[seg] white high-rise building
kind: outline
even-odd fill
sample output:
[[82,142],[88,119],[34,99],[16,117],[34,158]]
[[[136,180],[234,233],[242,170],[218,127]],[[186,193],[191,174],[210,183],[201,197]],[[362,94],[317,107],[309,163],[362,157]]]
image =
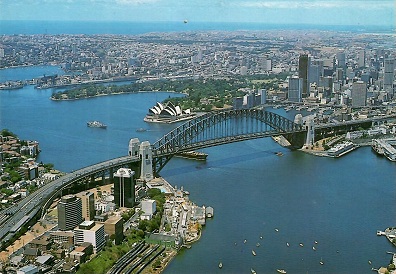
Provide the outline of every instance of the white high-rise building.
[[85,221],[80,224],[78,228],[74,229],[74,243],[75,245],[79,245],[85,242],[88,242],[92,244],[93,248],[95,254],[101,250],[105,244],[105,236],[104,225],[102,224],[97,224],[96,225],[94,221]]

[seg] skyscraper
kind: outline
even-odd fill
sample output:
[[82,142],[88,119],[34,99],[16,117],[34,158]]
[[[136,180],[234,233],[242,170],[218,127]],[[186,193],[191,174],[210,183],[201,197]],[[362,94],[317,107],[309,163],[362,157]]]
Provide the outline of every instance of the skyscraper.
[[302,100],[303,78],[291,77],[293,78],[289,78],[288,85],[289,85],[288,90],[288,101],[295,102],[301,102]]
[[82,220],[82,204],[81,199],[73,195],[67,195],[62,197],[60,202],[59,202],[57,207],[58,211],[58,226],[59,230],[72,230],[80,224]]
[[366,59],[365,53],[365,49],[359,49],[357,53],[357,62],[359,67],[365,67],[365,57]]
[[352,98],[352,107],[359,107],[366,106],[367,94],[367,87],[365,82],[361,81],[356,81],[358,82],[354,82],[352,86],[352,94],[351,92]]
[[114,203],[119,207],[124,207],[133,208],[135,201],[135,185],[134,181],[133,176],[136,173],[130,169],[124,168],[119,168],[115,174],[113,179],[114,187]]
[[391,98],[392,98],[394,94],[393,83],[394,79],[395,59],[387,58],[389,59],[385,59],[384,64],[384,89],[388,94]]
[[345,68],[346,66],[346,57],[345,52],[341,51],[339,51],[339,53],[338,51],[336,55],[337,63],[337,67],[341,68]]
[[302,78],[302,97],[306,97],[308,93],[308,87],[309,89],[308,81],[309,63],[309,58],[307,54],[302,54],[304,55],[300,55],[299,60],[299,78]]

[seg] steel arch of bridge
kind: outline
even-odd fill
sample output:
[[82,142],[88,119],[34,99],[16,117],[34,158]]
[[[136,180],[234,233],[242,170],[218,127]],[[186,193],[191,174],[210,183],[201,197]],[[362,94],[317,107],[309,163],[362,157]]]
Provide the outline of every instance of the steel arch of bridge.
[[152,145],[153,161],[153,165],[154,173],[157,174],[173,156],[178,153],[229,143],[252,139],[261,138],[276,135],[282,135],[305,131],[303,127],[286,118],[275,113],[266,111],[263,109],[242,109],[240,110],[230,110],[210,112],[188,121],[172,130]]

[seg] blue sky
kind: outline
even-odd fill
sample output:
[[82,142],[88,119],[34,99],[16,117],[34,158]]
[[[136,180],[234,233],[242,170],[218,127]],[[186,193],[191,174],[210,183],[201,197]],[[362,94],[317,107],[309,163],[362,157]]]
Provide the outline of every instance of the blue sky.
[[396,0],[390,0],[251,0],[21,0],[0,0],[0,20],[62,20],[107,21],[179,21],[186,20],[200,22],[255,22],[273,24],[288,24],[293,23],[331,25],[370,25],[395,26],[395,20]]

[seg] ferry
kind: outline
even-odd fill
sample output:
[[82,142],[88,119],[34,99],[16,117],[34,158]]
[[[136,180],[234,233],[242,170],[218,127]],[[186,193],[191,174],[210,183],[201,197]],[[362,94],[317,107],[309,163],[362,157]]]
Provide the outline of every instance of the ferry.
[[88,123],[87,121],[87,126],[89,127],[93,127],[106,129],[107,127],[107,125],[99,121],[89,121]]
[[188,159],[192,159],[196,160],[205,161],[208,155],[208,154],[202,152],[192,151],[188,151],[186,152],[180,152],[175,155],[177,157],[185,158]]
[[342,156],[347,153],[355,149],[356,147],[353,143],[348,141],[337,145],[336,146],[331,148],[328,150],[327,151],[327,155],[330,157],[338,157]]

